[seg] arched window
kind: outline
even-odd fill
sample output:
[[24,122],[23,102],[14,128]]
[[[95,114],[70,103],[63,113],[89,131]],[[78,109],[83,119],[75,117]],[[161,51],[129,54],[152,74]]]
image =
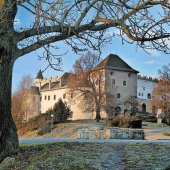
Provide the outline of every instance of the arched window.
[[148,92],[147,99],[151,99],[151,94],[149,93]]
[[144,102],[142,105],[142,112],[146,112],[146,104]]

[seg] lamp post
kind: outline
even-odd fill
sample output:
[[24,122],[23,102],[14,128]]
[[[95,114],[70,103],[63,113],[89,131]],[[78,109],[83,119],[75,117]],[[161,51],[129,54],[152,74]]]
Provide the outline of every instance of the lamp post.
[[53,120],[54,116],[55,115],[51,114],[51,136],[53,139]]

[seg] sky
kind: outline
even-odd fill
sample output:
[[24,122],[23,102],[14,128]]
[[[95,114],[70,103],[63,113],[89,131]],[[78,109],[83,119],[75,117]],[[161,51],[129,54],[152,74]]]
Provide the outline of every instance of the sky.
[[[103,59],[112,53],[112,54],[116,54],[126,62],[133,68],[139,71],[141,75],[154,77],[158,77],[158,69],[161,69],[163,65],[167,65],[170,61],[170,55],[168,55],[158,51],[150,51],[150,54],[147,53],[142,49],[138,47],[134,44],[127,44],[129,43],[122,44],[122,43],[119,37],[115,36],[115,38],[102,49],[101,59]],[[13,72],[13,81],[12,88],[13,92],[16,90],[22,78],[25,74],[29,74],[31,75],[33,79],[37,76],[38,71],[41,69],[43,70],[47,65],[46,61],[42,61],[38,60],[38,56],[42,56],[42,49],[37,50],[22,57],[21,57],[15,62]],[[60,47],[57,51],[52,51],[56,54],[62,54],[66,52],[68,53],[62,57],[62,62],[61,69],[64,71],[56,71],[52,69],[48,69],[42,74],[46,78],[51,77],[63,74],[64,72],[68,72],[72,70],[72,65],[74,64],[75,60],[79,58],[81,56],[79,55],[74,53],[71,48],[62,41],[55,44]],[[22,27],[20,26],[26,25],[29,18],[27,15],[25,19],[24,18],[25,16],[23,15],[24,11],[20,10],[19,10],[18,14],[16,17],[16,23],[17,27]]]

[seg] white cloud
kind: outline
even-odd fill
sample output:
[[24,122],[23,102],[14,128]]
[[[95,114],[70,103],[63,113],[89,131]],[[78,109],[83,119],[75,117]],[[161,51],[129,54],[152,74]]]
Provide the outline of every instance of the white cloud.
[[146,49],[146,53],[147,51],[150,55],[155,56],[159,56],[160,54],[160,52],[158,50],[154,49]]
[[120,34],[120,30],[116,28],[110,28],[107,30],[107,34],[109,34],[111,36],[115,35],[119,35]]
[[155,60],[149,60],[143,63],[145,64],[149,64],[150,65],[155,64]]
[[15,18],[14,23],[14,25],[20,25],[20,21],[19,18]]

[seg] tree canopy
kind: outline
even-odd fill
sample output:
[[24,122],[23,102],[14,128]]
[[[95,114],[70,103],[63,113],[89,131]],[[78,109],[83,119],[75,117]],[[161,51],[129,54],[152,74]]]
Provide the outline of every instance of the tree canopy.
[[[136,1],[132,0],[118,0],[114,1],[108,0],[59,0],[51,1],[36,0],[32,1],[28,0],[24,1],[20,0],[1,0],[0,7],[0,21],[1,27],[0,32],[1,48],[10,48],[8,41],[12,39],[15,46],[13,53],[14,57],[17,58],[26,54],[39,48],[44,47],[44,50],[48,50],[47,44],[64,40],[69,45],[70,45],[75,52],[86,50],[88,46],[96,50],[100,51],[102,46],[106,44],[110,40],[117,34],[122,38],[122,43],[127,42],[132,43],[136,41],[137,45],[145,49],[157,49],[166,53],[169,53],[169,38],[170,34],[169,30],[170,10],[170,3],[166,0],[140,0]],[[15,23],[14,19],[17,13],[21,13],[21,9],[25,16],[29,16],[30,21],[28,26],[20,28],[15,26],[15,30],[13,30]],[[51,61],[50,52],[48,56],[44,56],[50,63]],[[7,33],[3,39],[3,33]],[[109,32],[105,30],[109,28]],[[24,18],[21,22],[24,22]]]

